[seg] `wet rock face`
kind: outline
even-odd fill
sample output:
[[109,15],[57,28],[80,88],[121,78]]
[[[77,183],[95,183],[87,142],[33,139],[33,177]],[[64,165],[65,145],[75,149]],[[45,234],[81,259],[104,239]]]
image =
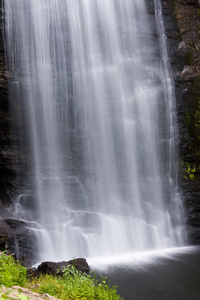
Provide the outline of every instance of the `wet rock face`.
[[177,91],[179,117],[179,121],[182,127],[181,133],[181,153],[183,172],[182,189],[185,201],[186,210],[187,214],[189,235],[192,243],[200,243],[200,59],[200,34],[199,30],[200,26],[200,13],[198,1],[182,1],[178,0],[175,6],[177,24],[180,30],[181,40],[178,49],[178,55],[183,59],[184,63],[183,67],[179,76],[179,84]]
[[177,111],[180,139],[181,177],[181,187],[186,209],[187,223],[190,243],[195,244],[200,243],[200,29],[200,1],[196,0],[177,0],[169,1],[162,1],[167,36],[171,63],[175,82],[175,89],[177,105]]
[[27,140],[27,133],[24,128],[26,127],[22,121],[23,117],[22,114],[25,113],[18,109],[17,101],[21,100],[16,97],[10,97],[9,92],[9,79],[11,79],[13,75],[8,69],[6,63],[4,43],[3,37],[4,33],[3,19],[4,17],[2,6],[2,0],[0,0],[0,250],[6,250],[14,255],[27,267],[28,267],[35,262],[35,252],[36,246],[32,231],[28,229],[31,225],[19,220],[13,219],[12,220],[14,207],[13,203],[21,192],[20,190],[25,190],[25,178],[31,163],[30,149]]
[[31,267],[31,266],[34,262],[35,257],[36,241],[34,236],[30,228],[34,226],[23,221],[15,219],[5,219],[0,221],[0,250],[4,251],[5,249],[9,255],[10,254],[14,255],[17,259],[21,261],[22,265],[26,267]]
[[[4,212],[6,207],[14,201],[18,191],[20,192],[20,188],[24,183],[24,179],[26,176],[27,171],[30,165],[30,151],[27,142],[27,134],[24,129],[25,127],[19,117],[21,113],[17,108],[17,97],[13,99],[9,97],[9,79],[11,79],[13,75],[8,69],[6,63],[4,43],[3,37],[4,33],[4,29],[3,20],[4,16],[2,6],[2,0],[0,0],[0,20],[1,18],[0,27],[0,175],[0,217]],[[15,104],[15,109],[11,103],[11,102]],[[22,144],[24,150],[22,153]]]
[[[1,173],[0,180],[0,187],[1,185],[0,194],[0,204],[5,202],[9,198],[9,194],[12,188],[12,182],[15,176],[12,171],[9,167],[10,163],[10,158],[8,154],[11,150],[10,137],[10,117],[9,106],[8,83],[8,78],[9,74],[8,74],[5,62],[5,57],[2,30],[0,30],[0,175]],[[0,11],[0,16],[2,19],[2,11]],[[2,4],[0,0],[0,8]]]
[[[0,29],[0,175],[1,173],[0,180],[0,187],[1,185],[0,194],[0,208],[2,208],[2,205],[9,204],[14,193],[15,189],[17,173],[16,170],[16,157],[14,152],[14,148],[12,142],[14,139],[11,128],[11,117],[9,101],[8,82],[10,76],[13,76],[7,70],[4,47],[3,36],[3,26]],[[0,18],[3,19],[2,5],[2,1],[0,1]]]

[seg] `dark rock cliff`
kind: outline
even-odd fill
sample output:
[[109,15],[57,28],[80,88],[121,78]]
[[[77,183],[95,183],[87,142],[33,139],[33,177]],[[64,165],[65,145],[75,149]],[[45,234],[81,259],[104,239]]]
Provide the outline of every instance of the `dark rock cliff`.
[[[14,152],[11,145],[11,139],[12,141],[11,132],[11,121],[9,108],[8,81],[9,73],[7,72],[5,56],[3,38],[3,30],[1,25],[0,35],[0,176],[0,187],[1,185],[0,194],[0,205],[10,202],[14,186],[14,182],[16,177],[16,175],[13,169],[13,158]],[[1,9],[0,13],[1,21],[2,26],[2,9]],[[0,0],[0,8],[2,8],[2,2]]]
[[[26,112],[19,111],[17,103],[20,101],[19,96],[11,98],[9,94],[9,79],[13,76],[12,71],[8,70],[6,62],[4,41],[3,37],[4,33],[2,1],[0,0],[0,250],[8,249],[10,253],[15,253],[18,259],[20,259],[25,266],[30,266],[34,259],[34,248],[36,248],[35,241],[30,230],[27,229],[27,223],[13,219],[8,219],[12,217],[13,203],[19,194],[21,189],[25,190],[25,177],[30,165],[30,151],[27,142],[27,134],[23,124],[21,115]],[[15,108],[11,110],[10,102],[13,101],[15,105],[11,106]],[[22,144],[24,150],[22,152]]]
[[[2,6],[2,0],[0,0],[0,176],[0,204],[1,216],[6,206],[7,205],[11,204],[17,193],[15,192],[21,188],[25,182],[26,173],[30,165],[30,152],[27,140],[27,133],[23,121],[22,113],[26,113],[18,109],[18,102],[20,101],[19,94],[11,98],[9,94],[9,80],[13,75],[11,70],[7,67],[6,61],[4,39],[3,40],[4,32],[4,16]],[[12,105],[9,104],[12,100]],[[23,152],[22,149],[22,144],[23,146]]]
[[175,89],[177,105],[177,111],[180,139],[180,154],[181,188],[186,209],[187,223],[190,243],[195,244],[200,243],[200,75],[200,3],[196,0],[169,0],[167,1],[162,1],[163,11],[165,18],[165,23],[168,40],[168,44],[173,74],[175,81]]

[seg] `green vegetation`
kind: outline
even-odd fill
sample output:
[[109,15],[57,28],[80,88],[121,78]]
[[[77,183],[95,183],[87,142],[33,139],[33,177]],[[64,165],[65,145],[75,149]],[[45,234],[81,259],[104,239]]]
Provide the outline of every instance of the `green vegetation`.
[[122,299],[121,297],[117,295],[116,287],[110,287],[106,282],[106,278],[102,277],[99,281],[94,275],[87,275],[77,270],[75,266],[70,266],[63,270],[63,275],[60,277],[56,276],[56,277],[49,275],[42,276],[33,283],[39,285],[34,291],[42,294],[47,293],[52,295],[60,299],[81,299],[88,300],[97,299],[101,300]]
[[[77,270],[75,266],[70,266],[64,269],[61,276],[43,275],[30,279],[27,275],[26,269],[20,265],[20,263],[14,260],[11,256],[7,256],[3,253],[0,257],[0,284],[9,287],[13,285],[19,285],[30,289],[35,292],[42,294],[47,293],[55,297],[60,299],[73,300],[73,299],[92,300],[98,299],[99,300],[118,300],[122,299],[117,293],[116,286],[111,286],[106,282],[106,278],[102,276],[99,280],[94,274],[87,275]],[[4,298],[1,294],[1,298]]]
[[12,256],[8,256],[4,253],[3,252],[0,256],[0,284],[9,287],[13,285],[17,285],[24,286],[27,280],[27,272],[26,268],[22,267],[20,263],[17,260],[16,262]]
[[186,167],[187,167],[185,171],[186,174],[185,174],[184,178],[187,180],[193,180],[195,179],[196,167],[194,163],[193,165],[189,163],[185,163]]

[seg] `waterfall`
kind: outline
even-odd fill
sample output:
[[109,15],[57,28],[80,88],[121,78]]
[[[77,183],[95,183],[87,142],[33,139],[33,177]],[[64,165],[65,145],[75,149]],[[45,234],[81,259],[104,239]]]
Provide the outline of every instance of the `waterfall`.
[[176,111],[173,82],[168,59],[160,0],[14,0],[4,0],[6,43],[9,69],[12,74],[10,89],[13,118],[20,113],[22,121],[28,132],[27,138],[31,148],[32,168],[27,174],[28,189],[17,198],[12,216],[33,222],[36,226],[32,229],[38,240],[38,260],[64,260],[80,256],[87,257],[115,255],[181,246],[185,244],[185,236],[182,201],[177,182],[178,172],[178,159],[177,155],[178,133],[176,121]]

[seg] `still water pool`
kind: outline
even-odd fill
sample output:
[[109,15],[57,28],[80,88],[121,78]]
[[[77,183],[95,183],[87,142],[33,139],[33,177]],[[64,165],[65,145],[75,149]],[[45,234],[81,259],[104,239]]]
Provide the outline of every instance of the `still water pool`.
[[89,261],[93,269],[98,269],[101,275],[107,276],[112,284],[118,285],[118,293],[126,300],[177,300],[200,300],[200,247],[185,247],[185,248],[145,253],[146,254],[131,255],[121,258],[121,264],[117,263],[118,258],[108,258],[108,260],[96,260]]

